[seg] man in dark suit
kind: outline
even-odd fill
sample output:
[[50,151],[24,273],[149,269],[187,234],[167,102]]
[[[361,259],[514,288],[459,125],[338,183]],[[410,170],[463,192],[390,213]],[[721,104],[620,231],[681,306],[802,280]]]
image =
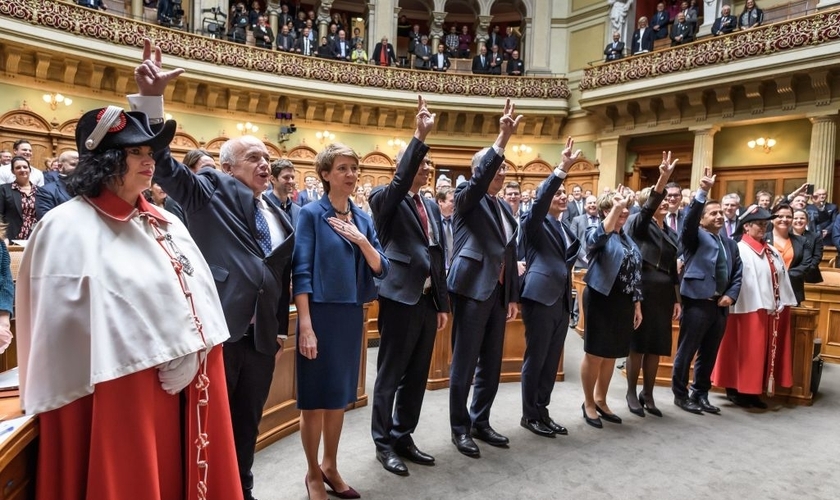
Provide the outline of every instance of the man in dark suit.
[[272,49],[272,45],[274,40],[274,35],[270,26],[268,25],[267,20],[264,16],[259,16],[257,25],[253,27],[252,32],[255,42],[255,46],[261,48]]
[[[707,166],[697,192],[688,209],[680,239],[685,258],[684,276],[680,288],[682,303],[682,313],[677,350],[673,365],[672,386],[676,405],[688,412],[699,414],[703,412],[719,413],[720,409],[710,404],[707,393],[711,388],[711,375],[726,325],[729,308],[738,298],[740,292],[742,266],[737,244],[734,240],[718,235],[725,221],[720,203],[707,199],[715,180]],[[694,371],[694,382],[691,387],[692,393],[688,394],[689,369],[695,354]]]
[[313,176],[306,176],[304,180],[305,184],[305,189],[299,192],[298,199],[298,203],[301,207],[313,201],[320,199],[317,188],[317,179]]
[[490,70],[490,60],[487,54],[486,46],[482,45],[481,44],[480,49],[480,54],[475,56],[472,62],[472,74],[489,74]]
[[519,56],[518,50],[513,50],[512,54],[508,60],[507,68],[507,72],[508,76],[524,76],[525,72],[524,62],[522,60]]
[[389,274],[379,285],[379,319],[380,344],[377,362],[377,375],[374,387],[371,430],[376,449],[376,457],[387,471],[400,475],[408,475],[408,470],[401,457],[422,465],[434,465],[434,457],[419,450],[414,443],[412,435],[418,423],[435,340],[435,333],[446,325],[449,303],[445,276],[444,251],[445,240],[441,225],[441,215],[436,203],[419,194],[419,190],[428,184],[432,166],[424,140],[434,126],[434,116],[427,110],[425,100],[419,98],[415,135],[405,150],[398,154],[396,172],[390,184],[374,188],[369,201],[382,247],[392,264]]
[[[507,446],[509,439],[496,432],[489,424],[490,410],[498,388],[506,320],[514,319],[518,311],[517,237],[515,233],[516,223],[507,204],[499,201],[496,196],[505,183],[504,148],[522,120],[521,115],[514,118],[515,107],[507,99],[500,123],[500,132],[493,146],[480,151],[473,158],[471,179],[457,187],[455,197],[453,258],[448,277],[448,285],[453,313],[452,340],[453,348],[450,375],[450,422],[453,442],[458,450],[467,456],[478,457],[481,453],[472,438],[480,439],[494,446]],[[467,400],[471,383],[473,387],[472,402],[468,411]]]
[[271,163],[271,171],[270,182],[272,189],[266,192],[266,198],[283,210],[291,222],[292,226],[296,226],[298,219],[300,210],[300,206],[294,202],[292,197],[295,187],[295,168],[291,161],[287,159],[279,159]]
[[418,44],[416,44],[414,52],[415,57],[414,64],[415,69],[427,70],[431,68],[431,61],[432,55],[427,35],[423,35]]
[[489,59],[490,63],[489,74],[498,75],[502,75],[502,65],[503,59],[499,49],[498,45],[492,46],[490,51],[487,55]]
[[500,25],[495,25],[485,41],[485,44],[488,50],[491,50],[493,46],[497,46],[501,48],[502,44],[502,38],[500,32]]
[[45,185],[37,190],[35,197],[36,199],[35,203],[36,219],[39,220],[50,210],[72,198],[67,189],[67,176],[75,170],[78,162],[78,153],[75,150],[62,152],[59,157],[59,161],[61,166],[58,172],[58,179],[54,182],[45,182]]
[[440,43],[438,45],[438,52],[431,59],[431,70],[438,72],[446,72],[451,65],[451,63],[445,49],[444,44]]
[[421,37],[423,36],[420,32],[420,26],[416,23],[412,28],[412,31],[408,34],[409,40],[407,49],[409,54],[414,54],[418,45],[420,45],[421,41]]
[[297,40],[294,48],[295,52],[305,56],[311,56],[315,55],[317,49],[316,45],[312,39],[310,35],[311,31],[308,27],[305,27],[301,35]]
[[624,42],[620,41],[620,33],[616,31],[612,34],[613,42],[607,45],[604,50],[605,58],[605,62],[621,59],[623,56],[625,46]]
[[571,190],[571,196],[568,201],[566,210],[562,214],[562,220],[569,223],[576,217],[584,213],[585,209],[585,199],[582,195],[582,189],[580,185],[574,184]]
[[665,224],[667,225],[678,234],[682,233],[685,214],[680,208],[682,197],[681,189],[678,183],[674,182],[669,182],[665,188],[666,191],[665,198],[668,203],[668,213],[665,218]]
[[737,27],[737,17],[731,14],[731,8],[728,4],[721,7],[721,17],[716,18],[711,29],[711,33],[715,36],[728,34],[734,31]]
[[740,206],[740,196],[736,193],[730,193],[723,196],[721,201],[721,205],[724,217],[724,225],[721,230],[720,234],[729,238],[732,238],[737,225],[737,212]]
[[673,24],[670,35],[672,41],[671,46],[676,46],[692,42],[694,39],[694,35],[692,25],[686,21],[685,15],[681,12],[677,16],[676,20]]
[[521,373],[523,415],[519,424],[524,428],[543,437],[568,434],[567,429],[554,421],[549,415],[548,407],[569,325],[572,303],[571,270],[576,258],[580,244],[566,224],[559,222],[561,213],[566,207],[566,196],[562,184],[568,170],[581,151],[572,154],[573,140],[569,138],[561,156],[561,162],[540,186],[535,203],[524,219],[523,245],[525,250],[526,269],[521,292],[522,317],[525,327],[526,346]]
[[[577,239],[582,242],[579,248],[577,257],[574,267],[576,270],[588,268],[587,247],[585,243],[585,237],[587,228],[591,226],[597,226],[600,221],[598,214],[597,201],[597,197],[591,195],[584,198],[584,213],[573,218],[570,223],[570,229]],[[580,316],[580,298],[575,294],[571,311],[571,318],[570,327],[575,328],[578,324]]]
[[651,19],[651,26],[654,33],[654,38],[655,40],[666,38],[669,36],[668,28],[668,24],[670,20],[670,16],[667,10],[666,10],[664,2],[659,2],[656,7],[656,11]]
[[[227,386],[240,479],[245,500],[252,500],[253,478],[251,471],[262,412],[271,384],[277,355],[288,330],[290,294],[291,259],[294,242],[294,230],[285,214],[262,196],[269,183],[269,153],[263,142],[253,136],[245,136],[224,142],[220,150],[221,171],[205,168],[195,174],[171,156],[168,148],[155,152],[156,166],[153,179],[184,209],[191,223],[190,232],[213,273],[230,335],[223,349]],[[143,58],[145,63],[135,70],[135,79],[141,95],[129,98],[133,111],[143,107],[152,124],[163,122],[162,96],[167,84],[181,73],[179,69],[163,72],[159,55],[152,61],[152,44],[145,42]]]
[[817,188],[812,197],[813,203],[806,206],[806,210],[809,216],[810,222],[818,236],[827,241],[831,241],[833,234],[833,226],[838,212],[838,208],[836,204],[826,202],[827,198],[827,190],[823,188]]
[[396,56],[392,45],[388,41],[388,37],[383,37],[381,41],[375,45],[371,58],[374,63],[381,66],[390,66],[396,64]]
[[280,35],[276,39],[276,44],[277,50],[285,52],[293,52],[295,45],[295,38],[290,33],[288,25],[281,25],[280,31]]
[[350,61],[352,48],[351,48],[350,43],[346,38],[346,32],[343,30],[339,30],[336,38],[333,44],[332,49],[335,59],[343,61]]

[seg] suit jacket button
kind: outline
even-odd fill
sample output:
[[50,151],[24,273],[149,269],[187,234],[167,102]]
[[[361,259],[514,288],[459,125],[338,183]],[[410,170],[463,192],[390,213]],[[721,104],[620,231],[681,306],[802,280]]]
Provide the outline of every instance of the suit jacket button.
[[258,293],[261,295],[264,294],[264,289],[259,289]]

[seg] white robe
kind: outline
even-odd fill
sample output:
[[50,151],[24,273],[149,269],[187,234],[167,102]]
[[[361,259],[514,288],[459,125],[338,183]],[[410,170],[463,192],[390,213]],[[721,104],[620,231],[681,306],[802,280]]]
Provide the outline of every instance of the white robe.
[[762,309],[772,312],[783,306],[795,306],[797,302],[792,288],[784,261],[774,247],[769,247],[774,256],[774,264],[779,285],[780,304],[775,304],[771,273],[765,254],[758,255],[753,248],[743,241],[737,243],[743,265],[742,272],[742,284],[740,294],[736,303],[730,307],[730,313],[737,314],[743,314],[752,312]]
[[85,198],[77,197],[51,210],[36,226],[24,252],[17,283],[16,312],[22,405],[28,413],[39,413],[60,407],[93,392],[96,384],[137,372],[223,342],[229,335],[215,284],[208,266],[184,225],[172,214],[163,210],[158,211],[169,223],[161,222],[161,230],[170,233],[177,246],[194,267],[194,276],[186,276],[206,342],[202,340],[192,318],[191,309],[168,256],[156,241],[149,223],[136,209],[121,220],[105,213]]

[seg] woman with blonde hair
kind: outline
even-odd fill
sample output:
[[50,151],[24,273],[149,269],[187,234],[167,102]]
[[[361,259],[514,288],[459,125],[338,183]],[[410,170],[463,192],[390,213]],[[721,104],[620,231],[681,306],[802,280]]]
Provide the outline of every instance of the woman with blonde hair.
[[[373,278],[382,278],[388,273],[389,263],[380,246],[371,218],[350,199],[356,191],[359,174],[359,156],[350,148],[341,144],[330,144],[316,156],[315,165],[326,195],[304,206],[300,211],[293,257],[293,290],[298,317],[296,372],[297,376],[297,403],[301,413],[300,434],[307,462],[306,487],[309,498],[327,499],[326,484],[338,498],[360,498],[359,494],[345,482],[337,468],[337,452],[346,407],[355,401],[363,336],[363,305],[378,296]],[[319,450],[322,439],[324,444],[323,460],[319,463]]]

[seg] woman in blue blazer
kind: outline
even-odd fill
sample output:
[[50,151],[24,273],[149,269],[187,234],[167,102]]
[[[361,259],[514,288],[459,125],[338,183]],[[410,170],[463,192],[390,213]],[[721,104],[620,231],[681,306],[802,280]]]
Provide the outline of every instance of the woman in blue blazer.
[[624,196],[620,185],[616,192],[602,194],[597,202],[603,221],[598,225],[587,228],[586,238],[589,267],[584,280],[587,285],[583,295],[585,316],[584,349],[585,353],[581,366],[581,377],[585,400],[582,406],[583,416],[587,423],[597,428],[602,428],[600,416],[609,422],[620,424],[621,418],[611,412],[606,403],[606,397],[616,358],[628,356],[631,337],[642,321],[641,302],[641,281],[642,259],[639,248],[622,228],[629,215],[628,205],[629,199]]
[[[300,211],[293,257],[293,289],[298,318],[296,373],[297,377],[297,404],[301,411],[301,437],[308,469],[305,481],[308,494],[318,498],[326,498],[326,483],[339,498],[359,498],[359,494],[344,482],[337,469],[337,450],[346,406],[356,401],[356,388],[359,374],[363,321],[363,305],[377,297],[374,277],[381,278],[387,274],[389,264],[380,247],[371,218],[350,201],[358,180],[358,155],[350,148],[340,144],[331,144],[315,158],[315,167],[325,189],[325,195],[320,200],[306,205]],[[324,441],[324,456],[319,465],[318,454],[322,436]]]

